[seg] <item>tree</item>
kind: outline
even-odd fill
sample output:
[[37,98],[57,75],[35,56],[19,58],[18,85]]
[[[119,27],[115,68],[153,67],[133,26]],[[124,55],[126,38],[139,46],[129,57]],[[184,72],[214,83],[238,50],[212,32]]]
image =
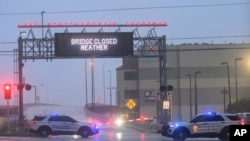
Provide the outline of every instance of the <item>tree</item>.
[[235,102],[231,104],[231,106],[228,105],[227,110],[226,108],[226,112],[235,113],[246,112],[250,112],[250,98],[245,98],[246,97],[242,98],[242,99],[238,101],[238,104]]

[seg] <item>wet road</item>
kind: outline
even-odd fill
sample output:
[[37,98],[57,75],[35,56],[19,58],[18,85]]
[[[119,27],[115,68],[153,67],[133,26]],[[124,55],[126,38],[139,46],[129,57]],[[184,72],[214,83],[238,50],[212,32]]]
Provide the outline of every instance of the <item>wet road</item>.
[[[97,135],[91,136],[88,138],[82,138],[79,136],[66,135],[52,136],[47,137],[49,138],[29,137],[0,137],[0,141],[174,141],[170,138],[164,137],[157,133],[140,130],[126,127],[107,126],[103,126],[102,128],[101,126],[100,133]],[[197,139],[188,139],[185,141],[195,141],[193,140],[200,141],[218,141],[218,139],[216,139],[212,138],[212,139],[199,138]]]

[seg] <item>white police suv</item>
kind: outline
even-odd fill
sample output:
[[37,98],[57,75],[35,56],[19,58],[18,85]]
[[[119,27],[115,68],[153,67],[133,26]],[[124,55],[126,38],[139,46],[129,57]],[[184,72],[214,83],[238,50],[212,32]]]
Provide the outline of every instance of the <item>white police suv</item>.
[[30,121],[30,130],[31,132],[39,134],[42,137],[46,137],[51,134],[61,134],[72,135],[76,134],[81,136],[84,138],[86,138],[92,135],[98,134],[99,132],[99,127],[96,125],[87,123],[79,122],[69,116],[65,115],[62,115],[54,114],[52,115],[44,115],[46,116],[40,115],[34,116],[33,120]]
[[164,124],[162,128],[162,135],[165,136],[172,137],[174,140],[183,141],[187,138],[192,137],[208,137],[213,138],[217,137],[221,140],[228,140],[230,136],[229,131],[229,126],[232,125],[244,125],[244,121],[241,120],[237,114],[224,114],[226,113],[221,114],[212,112],[209,112],[205,114],[200,114],[196,116],[189,121],[185,122],[178,122],[174,123]]

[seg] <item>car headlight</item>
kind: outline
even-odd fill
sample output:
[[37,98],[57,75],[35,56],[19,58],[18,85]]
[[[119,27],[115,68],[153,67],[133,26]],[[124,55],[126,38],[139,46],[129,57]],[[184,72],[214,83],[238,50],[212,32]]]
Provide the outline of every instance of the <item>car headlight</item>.
[[180,125],[177,123],[173,124],[168,125],[170,126],[170,128],[178,127]]
[[173,124],[168,125],[171,127],[169,128],[172,128],[176,126]]
[[123,124],[124,121],[123,120],[118,118],[117,120],[116,118],[115,124],[119,126]]

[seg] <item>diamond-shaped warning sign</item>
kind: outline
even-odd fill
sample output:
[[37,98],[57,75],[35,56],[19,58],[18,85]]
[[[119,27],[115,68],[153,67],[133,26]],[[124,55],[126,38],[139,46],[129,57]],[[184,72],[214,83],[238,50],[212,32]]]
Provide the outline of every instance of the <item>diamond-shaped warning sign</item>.
[[126,105],[129,109],[133,109],[136,105],[136,103],[131,99],[129,99],[126,104]]

